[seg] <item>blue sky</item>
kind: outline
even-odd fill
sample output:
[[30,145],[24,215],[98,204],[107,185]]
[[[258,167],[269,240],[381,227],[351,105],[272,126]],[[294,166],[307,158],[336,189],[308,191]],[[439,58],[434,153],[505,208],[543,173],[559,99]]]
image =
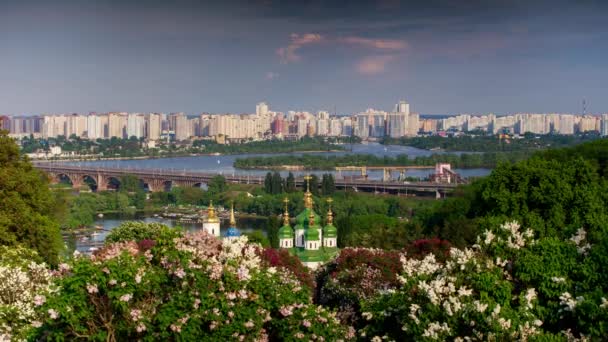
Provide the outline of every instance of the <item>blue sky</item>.
[[87,0],[57,1],[3,0],[0,5],[0,113],[11,114],[105,111],[137,111],[239,113],[254,111],[256,101],[267,100],[275,110],[326,110],[350,113],[368,108],[389,109],[400,99],[406,99],[417,113],[447,113],[580,112],[582,99],[586,98],[589,112],[599,113],[608,112],[608,24],[604,23],[608,8],[602,1],[432,0],[415,2],[394,0],[362,1],[345,0],[171,1],[99,1]]

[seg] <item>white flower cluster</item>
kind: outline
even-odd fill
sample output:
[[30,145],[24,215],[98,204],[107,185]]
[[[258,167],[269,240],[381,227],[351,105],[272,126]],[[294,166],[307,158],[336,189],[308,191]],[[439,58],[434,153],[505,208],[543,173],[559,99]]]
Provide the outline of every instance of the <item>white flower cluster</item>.
[[466,248],[462,250],[455,248],[450,248],[450,255],[451,259],[447,261],[447,266],[448,270],[455,269],[465,270],[466,265],[471,262],[476,265],[476,257],[475,259],[476,254],[473,250]]
[[583,228],[579,228],[574,236],[573,236],[569,239],[577,246],[577,250],[579,254],[584,255],[586,255],[591,247],[591,245],[587,242],[586,241],[586,232]]
[[520,232],[520,226],[518,222],[514,221],[502,224],[500,228],[508,233],[507,240],[507,247],[514,249],[519,249],[525,247],[527,240],[533,243],[532,239],[534,235],[533,231],[530,229],[528,229],[524,232]]
[[448,334],[450,333],[450,329],[446,323],[432,322],[431,322],[424,331],[423,336],[434,340],[438,340],[440,339],[442,334]]
[[238,261],[239,265],[247,268],[251,270],[254,269],[259,269],[261,261],[259,257],[256,253],[256,245],[248,243],[248,238],[245,236],[241,236],[233,239],[222,239],[222,250],[218,258],[220,262],[224,263],[228,260],[234,260]]
[[[511,273],[504,268],[510,261],[488,253],[481,246],[490,247],[499,243],[510,249],[520,249],[534,242],[532,230],[521,231],[520,226],[517,222],[509,222],[502,225],[498,231],[487,231],[477,239],[480,246],[463,249],[451,248],[447,260],[443,263],[438,262],[433,254],[429,254],[421,260],[409,259],[404,255],[400,256],[404,271],[400,278],[404,290],[424,297],[425,305],[433,305],[444,319],[425,317],[426,311],[421,310],[423,304],[414,298],[406,312],[408,319],[402,327],[402,331],[411,331],[412,324],[425,331],[422,336],[429,339],[444,340],[450,336],[452,329],[451,325],[454,319],[461,320],[473,327],[471,336],[454,337],[458,340],[483,340],[495,338],[505,338],[519,340],[526,340],[531,336],[539,333],[539,327],[544,323],[535,317],[533,311],[538,296],[536,288],[527,288],[519,295],[521,308],[526,309],[525,319],[512,320],[511,310],[503,310],[500,305],[479,297],[474,288],[467,286],[472,273],[487,272],[496,273],[498,266],[505,282],[511,280]],[[501,333],[484,336],[475,325],[485,323],[497,327]],[[470,319],[471,312],[484,317],[482,323]]]
[[560,305],[565,306],[565,310],[568,311],[574,311],[577,305],[584,300],[584,297],[580,296],[575,299],[569,292],[565,292],[559,297],[560,301]]
[[[403,270],[405,274],[409,277],[413,277],[421,275],[430,275],[434,273],[443,266],[437,262],[434,254],[430,253],[423,258],[425,259],[419,260],[411,258],[407,258],[405,254],[401,256],[400,260],[403,266]],[[402,279],[402,281],[406,281],[406,279]]]
[[534,288],[531,288],[527,289],[526,293],[519,297],[523,298],[523,302],[520,304],[524,307],[529,310],[533,308],[533,301],[537,299],[537,294],[535,289]]
[[46,295],[53,292],[51,284],[51,273],[44,264],[39,264],[32,262],[26,268],[7,266],[0,266],[0,322],[13,321],[17,320],[24,323],[20,326],[14,325],[12,326],[0,325],[0,335],[11,336],[18,333],[22,329],[27,329],[38,320],[35,307],[43,304],[46,300]]

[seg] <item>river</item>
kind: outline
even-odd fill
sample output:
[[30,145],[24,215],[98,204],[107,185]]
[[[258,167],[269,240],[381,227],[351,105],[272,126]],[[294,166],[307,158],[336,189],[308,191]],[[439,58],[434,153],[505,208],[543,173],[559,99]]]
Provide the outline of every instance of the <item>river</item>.
[[[161,223],[170,227],[180,226],[187,231],[193,231],[200,230],[203,226],[199,223],[186,223],[167,218],[159,217],[147,217],[142,214],[137,214],[133,215],[107,215],[102,218],[97,218],[94,223],[94,226],[100,226],[104,229],[92,234],[92,232],[82,235],[75,236],[71,235],[66,236],[65,241],[69,250],[77,250],[84,253],[89,252],[89,247],[103,242],[110,231],[125,221],[140,221],[148,223]],[[266,235],[266,228],[267,220],[263,218],[237,218],[237,228],[243,233],[249,233],[255,231],[261,231],[263,235]],[[221,235],[223,236],[228,227],[228,220],[222,220],[220,224],[221,228]]]
[[[269,171],[263,170],[247,170],[235,169],[233,166],[235,159],[257,156],[298,155],[302,155],[303,151],[295,153],[263,154],[245,154],[210,156],[196,156],[150,159],[85,161],[79,162],[64,162],[71,165],[94,166],[103,167],[145,169],[191,170],[228,175],[237,175],[263,176]],[[459,154],[464,152],[431,151],[407,146],[391,145],[382,145],[378,143],[345,145],[348,149],[352,146],[352,150],[335,152],[311,152],[307,154],[322,155],[371,154],[378,156],[388,156],[392,157],[406,153],[410,158],[448,153]],[[463,177],[477,177],[484,176],[490,173],[491,169],[479,168],[477,169],[454,169]],[[408,170],[406,176],[424,178],[432,172],[433,166],[427,169]],[[292,171],[296,177],[311,173],[319,175],[333,171],[314,170],[310,171]],[[377,180],[382,179],[384,173],[380,170],[369,170],[368,178]],[[282,176],[286,177],[289,171],[281,171]],[[342,172],[343,176],[357,173]]]

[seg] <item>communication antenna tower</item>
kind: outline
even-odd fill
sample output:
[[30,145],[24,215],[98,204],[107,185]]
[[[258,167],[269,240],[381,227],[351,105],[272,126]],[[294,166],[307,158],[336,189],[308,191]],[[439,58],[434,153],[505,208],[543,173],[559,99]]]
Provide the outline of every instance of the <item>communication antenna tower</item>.
[[586,99],[583,98],[582,103],[582,114],[583,116],[586,115],[587,108]]

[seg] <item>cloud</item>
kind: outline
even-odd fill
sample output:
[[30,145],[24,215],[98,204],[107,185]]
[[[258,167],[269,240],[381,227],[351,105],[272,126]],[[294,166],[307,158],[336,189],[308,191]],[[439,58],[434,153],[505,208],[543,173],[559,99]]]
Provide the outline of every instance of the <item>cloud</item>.
[[374,56],[370,56],[366,57],[359,61],[356,65],[356,69],[360,74],[367,75],[374,75],[379,74],[384,72],[388,63],[395,59],[395,55],[378,55]]
[[304,46],[313,44],[317,44],[323,41],[325,39],[322,35],[314,33],[308,33],[302,34],[292,33],[290,36],[290,42],[288,46],[279,48],[276,51],[282,63],[286,64],[294,62],[301,60],[301,56],[297,54],[297,50]]
[[340,39],[339,41],[351,45],[358,45],[369,48],[381,50],[402,50],[407,48],[407,43],[401,40],[385,39],[372,39],[353,36]]
[[265,79],[270,81],[275,79],[279,77],[280,74],[275,72],[267,72],[265,76]]

